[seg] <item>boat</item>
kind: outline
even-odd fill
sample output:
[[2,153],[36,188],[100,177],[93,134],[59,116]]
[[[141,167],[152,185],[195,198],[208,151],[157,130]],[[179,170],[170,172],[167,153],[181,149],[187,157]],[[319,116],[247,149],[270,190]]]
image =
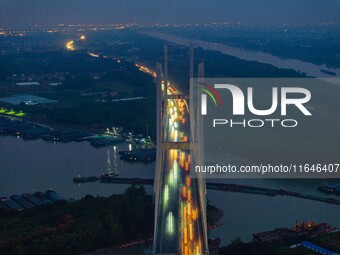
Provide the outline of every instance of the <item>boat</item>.
[[148,149],[142,149],[131,151],[125,151],[119,152],[121,161],[122,160],[129,161],[135,161],[150,162],[155,161],[156,155],[156,149],[154,148],[150,148]]
[[73,182],[76,183],[82,183],[95,182],[99,180],[99,177],[95,176],[85,177],[78,176],[78,177],[73,178]]
[[340,185],[338,184],[334,185],[324,186],[319,186],[317,189],[318,191],[331,194],[340,195]]
[[107,138],[109,139],[97,139],[91,142],[90,144],[95,147],[100,147],[114,145],[124,142],[124,139],[120,138],[109,138],[111,139]]
[[108,183],[113,182],[113,180],[119,176],[119,173],[116,171],[115,171],[111,173],[105,173],[101,175],[100,180],[101,183]]
[[89,176],[91,177],[87,177],[87,180],[90,182],[94,182],[99,180],[99,177],[95,176]]
[[334,191],[334,189],[328,186],[320,186],[316,189],[319,191],[326,193],[333,193]]

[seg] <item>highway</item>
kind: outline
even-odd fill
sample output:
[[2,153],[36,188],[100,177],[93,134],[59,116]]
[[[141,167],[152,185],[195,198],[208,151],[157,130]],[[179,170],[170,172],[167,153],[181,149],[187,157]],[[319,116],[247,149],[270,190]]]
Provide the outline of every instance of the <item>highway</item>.
[[[203,228],[200,224],[201,220],[200,210],[199,195],[196,179],[191,179],[190,174],[190,151],[186,151],[177,149],[167,149],[165,152],[162,164],[163,171],[163,175],[161,176],[160,193],[157,224],[158,225],[156,254],[171,254],[196,255],[203,254],[202,240]],[[164,131],[164,142],[176,142],[189,143],[189,109],[187,103],[184,99],[168,99],[164,116],[165,120]],[[179,93],[169,82],[167,94],[172,95]]]
[[[155,223],[157,227],[154,250],[155,254],[170,254],[193,255],[207,254],[205,242],[208,240],[204,240],[205,233],[203,222],[205,219],[202,215],[201,201],[202,197],[199,190],[199,185],[197,179],[192,179],[190,175],[190,167],[191,159],[189,150],[171,149],[165,149],[164,157],[161,160],[161,169],[155,169],[162,173],[160,180],[157,218]],[[165,110],[163,114],[162,126],[164,137],[164,143],[189,143],[190,136],[189,111],[189,106],[185,99],[168,99],[164,106]],[[180,91],[168,80],[167,95],[181,95]],[[157,76],[155,72],[147,67],[140,64],[135,64],[139,70],[156,78]],[[163,79],[162,84],[162,92],[164,96],[165,81]]]

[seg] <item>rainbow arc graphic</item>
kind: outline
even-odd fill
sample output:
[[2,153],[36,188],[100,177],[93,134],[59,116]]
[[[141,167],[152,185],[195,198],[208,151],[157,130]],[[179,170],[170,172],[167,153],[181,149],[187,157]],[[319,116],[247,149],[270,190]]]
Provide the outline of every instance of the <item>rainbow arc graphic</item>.
[[214,88],[210,85],[206,83],[199,82],[199,84],[203,85],[204,87],[200,89],[207,94],[213,101],[216,107],[217,105],[217,100],[220,105],[224,104],[223,103],[223,102],[220,95],[219,94],[216,90],[215,88]]

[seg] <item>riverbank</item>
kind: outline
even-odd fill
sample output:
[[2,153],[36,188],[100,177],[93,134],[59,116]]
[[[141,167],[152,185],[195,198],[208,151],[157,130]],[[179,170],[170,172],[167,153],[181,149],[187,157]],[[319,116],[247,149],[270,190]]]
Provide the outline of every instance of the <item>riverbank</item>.
[[339,245],[340,237],[340,233],[338,232],[317,236],[308,236],[302,235],[297,237],[293,237],[286,239],[279,243],[273,244],[264,244],[258,241],[253,241],[248,243],[244,243],[241,239],[236,238],[230,245],[220,248],[219,253],[221,255],[227,255],[231,254],[236,255],[281,255],[313,255],[318,254],[303,245],[305,243],[312,244],[319,247],[323,250],[329,249],[337,255],[340,251]]
[[[0,196],[11,196],[12,194],[33,193],[39,190],[53,189],[66,199],[72,198],[77,200],[82,198],[88,194],[107,197],[113,194],[123,194],[129,184],[105,184],[97,183],[73,184],[72,179],[77,176],[99,176],[107,171],[117,169],[121,178],[143,178],[150,179],[154,178],[155,165],[153,162],[149,164],[120,161],[118,152],[129,150],[129,145],[124,143],[117,145],[115,151],[113,147],[94,148],[87,143],[72,142],[68,143],[50,143],[40,140],[25,140],[7,136],[0,136],[0,169]],[[316,222],[326,222],[340,228],[340,206],[298,198],[283,196],[265,196],[245,193],[225,192],[214,190],[208,190],[207,194],[208,200],[211,204],[220,208],[225,212],[219,222],[224,224],[210,231],[210,237],[215,238],[220,237],[222,245],[227,245],[239,235],[245,242],[251,241],[253,233],[273,229],[278,226],[285,226],[294,224],[296,220],[312,220]],[[271,189],[282,189],[319,196],[322,194],[317,191],[318,186],[335,183],[334,181],[306,179],[300,180],[272,179],[235,179],[231,180],[214,180],[214,182],[221,182],[260,187]],[[153,195],[153,186],[145,186],[147,193]],[[133,150],[138,145],[132,145]],[[19,154],[21,160],[17,160]]]
[[[131,247],[152,243],[153,228],[154,220],[154,205],[151,196],[147,194],[143,186],[130,186],[122,195],[113,195],[109,197],[95,197],[88,195],[81,199],[73,202],[60,201],[51,205],[40,205],[39,207],[17,211],[6,210],[0,209],[0,215],[3,220],[0,223],[0,254],[20,255],[31,254],[48,254],[52,255],[67,254],[73,255],[82,253],[91,254],[101,254],[104,252],[110,252]],[[215,223],[216,215],[221,211],[213,206],[209,205],[207,209],[208,215],[213,216],[208,218],[208,225]]]
[[319,65],[294,59],[286,59],[275,56],[271,54],[257,51],[244,50],[244,49],[231,46],[224,44],[189,38],[182,37],[164,33],[158,32],[146,32],[145,34],[149,36],[155,37],[166,41],[172,43],[188,47],[192,44],[195,48],[200,47],[204,50],[217,51],[230,56],[236,57],[243,60],[250,61],[254,61],[266,64],[269,64],[279,68],[292,69],[313,77],[320,77],[331,78],[340,77],[340,68],[329,68],[325,65]]
[[99,197],[96,198],[90,195],[73,203],[61,202],[57,204],[47,206],[43,206],[19,212],[7,211],[1,211],[2,220],[0,226],[2,230],[0,234],[0,253],[14,255],[18,254],[22,255],[27,254],[48,254],[52,255],[63,254],[77,254],[108,246],[117,245],[139,238],[151,236],[153,232],[153,217],[154,206],[152,202],[152,197],[148,195],[142,186],[138,187],[133,186],[125,190],[123,195],[113,195],[107,198]]
[[50,124],[45,124],[31,122],[21,118],[4,116],[0,116],[0,135],[7,135],[14,136],[18,138],[20,137],[26,140],[33,140],[42,139],[42,140],[56,143],[57,142],[77,142],[86,141],[95,147],[102,147],[119,144],[119,143],[128,142],[132,144],[136,144],[143,145],[147,147],[153,147],[153,142],[150,137],[146,137],[142,134],[135,135],[130,132],[124,132],[122,128],[117,128],[102,130],[90,130],[74,127],[71,129],[64,126],[54,126]]

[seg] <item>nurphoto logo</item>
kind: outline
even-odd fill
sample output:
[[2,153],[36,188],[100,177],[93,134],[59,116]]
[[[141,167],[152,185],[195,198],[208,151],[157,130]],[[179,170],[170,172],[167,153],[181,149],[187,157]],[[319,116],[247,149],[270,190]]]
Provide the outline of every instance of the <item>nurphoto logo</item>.
[[[252,114],[258,116],[266,116],[268,117],[278,111],[278,107],[281,116],[287,116],[287,106],[290,105],[295,106],[304,116],[311,116],[311,113],[304,104],[308,103],[311,98],[311,92],[307,89],[299,87],[284,87],[280,88],[276,87],[272,87],[271,96],[271,106],[266,109],[257,109],[254,105],[254,98],[253,87],[247,87],[246,96],[244,93],[238,86],[231,84],[216,84],[212,86],[206,83],[200,83],[202,86],[201,90],[205,93],[201,93],[201,115],[207,115],[208,112],[207,101],[208,94],[215,106],[220,105],[223,107],[232,107],[232,116],[245,116],[246,109]],[[212,124],[213,128],[219,125],[227,125],[230,127],[244,127],[259,128],[265,126],[266,124],[275,127],[278,123],[283,127],[296,127],[298,123],[297,119],[258,118],[237,120],[221,118],[214,118]],[[223,103],[221,96],[217,89],[231,94],[232,98],[232,105]]]

